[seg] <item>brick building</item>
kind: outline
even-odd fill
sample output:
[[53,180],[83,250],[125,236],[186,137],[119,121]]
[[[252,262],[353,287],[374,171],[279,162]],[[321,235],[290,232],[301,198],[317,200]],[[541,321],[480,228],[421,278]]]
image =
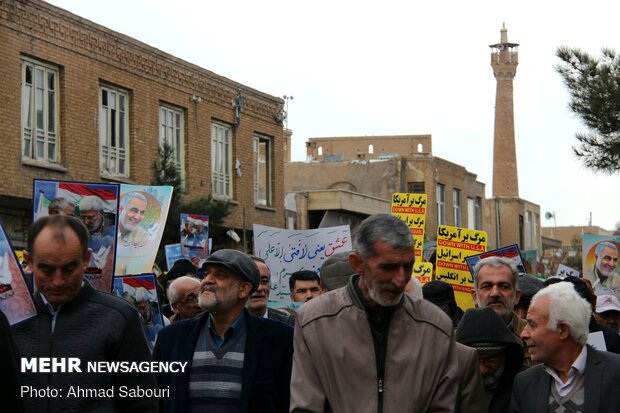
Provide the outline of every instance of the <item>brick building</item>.
[[[306,142],[308,162],[294,162],[285,164],[285,189],[287,193],[296,193],[296,202],[291,202],[288,209],[297,212],[297,228],[315,228],[324,220],[327,211],[362,217],[379,212],[389,213],[392,192],[427,193],[428,203],[426,226],[426,240],[436,239],[437,226],[441,224],[478,229],[487,229],[482,220],[485,191],[485,185],[477,180],[477,176],[461,166],[431,155],[432,140],[430,135],[406,135],[397,136],[331,137],[311,138]],[[357,202],[343,202],[355,194]],[[333,202],[335,197],[341,199],[339,203]]]
[[225,226],[241,231],[251,231],[252,223],[274,226],[284,226],[283,162],[290,148],[290,132],[282,129],[283,100],[240,84],[39,0],[25,1],[4,0],[0,2],[0,103],[0,139],[4,155],[0,183],[0,215],[14,244],[21,247],[31,220],[32,196],[32,180],[36,178],[97,182],[150,184],[160,144],[165,141],[173,146],[176,162],[183,176],[186,197],[195,198],[211,195],[216,199],[230,201],[231,211]]

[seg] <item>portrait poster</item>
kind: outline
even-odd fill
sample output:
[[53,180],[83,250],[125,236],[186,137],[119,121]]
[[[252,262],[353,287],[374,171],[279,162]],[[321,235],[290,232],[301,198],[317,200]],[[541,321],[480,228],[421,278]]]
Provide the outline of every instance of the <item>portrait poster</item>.
[[486,251],[488,236],[485,231],[468,229],[464,228],[442,225],[438,227],[436,258],[436,268],[435,279],[447,282],[453,287],[457,304],[461,309],[466,310],[474,307],[474,302],[472,297],[473,285],[473,278],[470,272],[466,258],[472,255],[476,255]]
[[423,259],[424,238],[426,214],[427,198],[427,194],[409,193],[392,193],[391,214],[397,217],[406,223],[409,228],[414,240],[415,256],[415,261],[420,263]]
[[198,257],[202,260],[207,258],[209,254],[209,217],[204,215],[200,215],[181,213],[180,218],[180,242],[182,255],[187,258]]
[[618,267],[618,253],[620,249],[620,236],[606,235],[584,234],[582,238],[582,263],[583,277],[591,281],[593,287],[596,295],[614,295],[620,299],[620,267]]
[[117,249],[115,275],[132,275],[153,272],[153,266],[163,233],[169,209],[173,186],[144,186],[121,184],[120,190],[118,222]]
[[133,276],[114,277],[113,293],[131,304],[139,312],[141,325],[143,329],[149,345],[152,352],[158,332],[164,327],[163,318],[159,301],[157,295],[155,275],[151,273]]
[[116,247],[116,241],[119,188],[118,184],[109,184],[67,181],[34,180],[33,185],[33,221],[40,217],[52,214],[71,215],[81,220],[87,227],[89,234],[88,246],[92,250],[90,262],[85,273],[85,279],[96,289],[107,292],[111,292]]
[[36,315],[36,310],[31,296],[24,279],[22,268],[14,252],[5,230],[0,221],[0,309],[5,315],[11,325],[20,322]]
[[289,230],[253,224],[254,240],[254,254],[264,260],[271,271],[271,284],[270,301],[283,302],[290,301],[289,280],[291,273],[301,270],[310,270],[318,273],[320,268],[324,261],[335,253],[351,251],[352,247],[350,229],[349,225],[322,228],[309,230]]
[[480,254],[472,255],[466,258],[466,261],[469,267],[469,271],[473,274],[474,273],[473,269],[477,262],[482,259],[493,256],[498,256],[508,258],[514,261],[515,266],[516,265],[518,272],[522,273],[526,273],[524,261],[520,250],[517,244],[512,244],[512,245],[489,251]]
[[165,245],[165,254],[166,258],[167,270],[169,271],[177,260],[184,258],[181,253],[181,246],[180,242],[175,244],[169,244]]

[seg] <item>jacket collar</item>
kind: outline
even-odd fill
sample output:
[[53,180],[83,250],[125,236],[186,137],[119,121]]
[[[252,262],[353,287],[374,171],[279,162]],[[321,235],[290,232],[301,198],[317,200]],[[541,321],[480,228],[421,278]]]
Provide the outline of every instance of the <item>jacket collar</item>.
[[[346,289],[353,302],[354,305],[365,311],[367,304],[359,288],[358,279],[359,281],[360,275],[355,273],[349,280]],[[395,307],[396,310],[402,307],[404,302],[405,293],[403,293],[403,296],[399,302]]]

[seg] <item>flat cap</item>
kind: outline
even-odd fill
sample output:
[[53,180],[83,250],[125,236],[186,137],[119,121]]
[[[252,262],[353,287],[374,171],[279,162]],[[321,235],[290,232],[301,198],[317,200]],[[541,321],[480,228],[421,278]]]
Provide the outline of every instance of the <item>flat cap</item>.
[[456,304],[455,296],[454,291],[451,285],[443,281],[436,280],[425,283],[422,287],[423,298],[433,303],[437,306],[443,309],[452,303]]
[[256,291],[260,282],[260,273],[258,268],[253,259],[246,254],[240,251],[231,249],[223,249],[216,251],[207,258],[204,264],[205,268],[211,265],[220,265],[226,267],[252,284],[252,292]]
[[349,252],[341,252],[336,254],[335,254],[326,259],[320,268],[320,277],[323,284],[329,291],[343,287],[347,285],[349,279],[355,272],[348,261]]

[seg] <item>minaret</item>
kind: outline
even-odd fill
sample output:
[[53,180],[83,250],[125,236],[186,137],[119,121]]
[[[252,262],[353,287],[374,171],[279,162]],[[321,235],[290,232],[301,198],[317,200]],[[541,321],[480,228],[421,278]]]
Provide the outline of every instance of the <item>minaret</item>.
[[508,42],[507,31],[504,24],[501,30],[501,38],[500,43],[491,45],[491,65],[497,82],[496,93],[493,168],[493,197],[519,197],[515,141],[513,102],[513,81],[518,63],[518,44]]

